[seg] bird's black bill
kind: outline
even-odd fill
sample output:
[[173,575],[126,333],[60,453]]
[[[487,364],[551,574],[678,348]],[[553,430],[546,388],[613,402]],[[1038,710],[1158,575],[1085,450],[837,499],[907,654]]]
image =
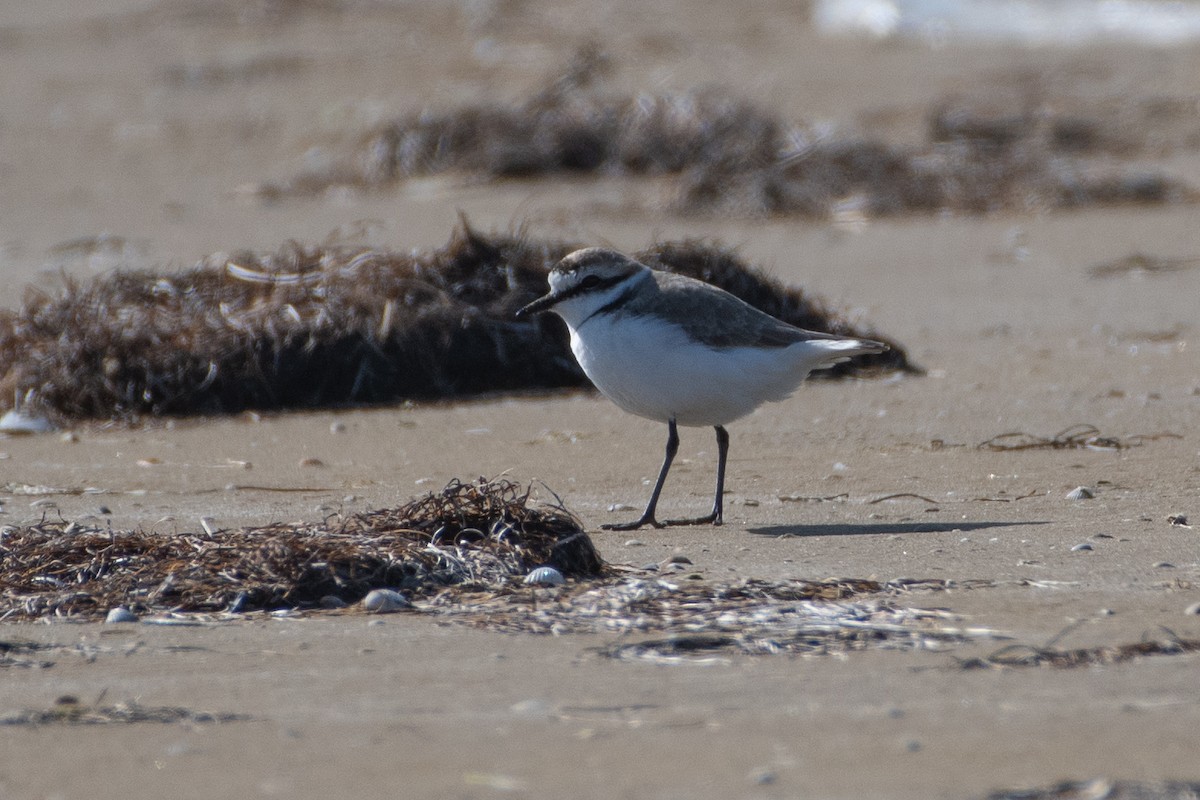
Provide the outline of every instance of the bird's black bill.
[[548,309],[558,302],[560,298],[554,294],[550,293],[538,299],[523,307],[515,312],[515,317],[519,318],[534,314],[539,313]]

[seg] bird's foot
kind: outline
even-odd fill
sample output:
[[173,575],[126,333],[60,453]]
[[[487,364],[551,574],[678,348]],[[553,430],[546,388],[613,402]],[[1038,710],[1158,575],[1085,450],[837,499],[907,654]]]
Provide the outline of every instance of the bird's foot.
[[605,530],[620,531],[629,531],[638,529],[647,525],[657,528],[662,528],[671,523],[658,522],[653,515],[643,515],[642,517],[634,521],[623,523],[616,523],[602,524],[601,528]]

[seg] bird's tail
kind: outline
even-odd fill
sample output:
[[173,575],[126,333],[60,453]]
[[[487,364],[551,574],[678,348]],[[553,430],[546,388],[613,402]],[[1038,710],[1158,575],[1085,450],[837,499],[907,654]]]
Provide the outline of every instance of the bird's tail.
[[883,343],[864,339],[826,339],[812,342],[821,352],[819,363],[814,369],[825,369],[860,355],[878,354],[890,350],[889,346]]

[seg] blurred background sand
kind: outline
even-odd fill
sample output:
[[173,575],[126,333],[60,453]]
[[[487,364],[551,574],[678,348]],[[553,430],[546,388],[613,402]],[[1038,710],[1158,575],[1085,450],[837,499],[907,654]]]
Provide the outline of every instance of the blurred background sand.
[[[1200,638],[1197,529],[1167,524],[1169,513],[1200,519],[1200,359],[1196,342],[1200,268],[1094,276],[1090,268],[1138,253],[1164,258],[1200,257],[1195,205],[836,221],[683,216],[663,209],[661,180],[618,176],[489,181],[444,174],[383,190],[264,201],[249,188],[324,164],[368,126],[410,110],[526,97],[590,41],[613,57],[612,84],[628,92],[728,86],[788,119],[860,132],[900,145],[920,140],[930,106],[949,95],[1200,99],[1200,45],[1099,40],[1069,46],[974,39],[950,25],[884,28],[885,37],[821,32],[807,4],[577,3],[196,2],[99,0],[0,7],[0,306],[17,308],[25,291],[121,268],[185,268],[212,252],[347,239],[400,249],[444,244],[462,210],[484,231],[526,225],[533,233],[634,249],[659,239],[718,238],[781,279],[821,295],[903,341],[927,377],[815,385],[734,425],[725,527],[629,534],[594,534],[608,561],[641,564],[681,551],[710,577],[924,577],[984,581],[989,588],[930,594],[910,602],[951,609],[1028,645],[1088,646],[1131,642],[1162,627]],[[985,654],[995,643],[943,653],[866,652],[843,659],[745,658],[715,667],[656,667],[605,660],[588,649],[612,636],[533,638],[434,626],[425,619],[348,616],[173,630],[65,624],[6,626],[0,637],[73,645],[45,669],[6,670],[0,708],[45,707],[64,694],[247,713],[253,721],[217,725],[3,728],[2,797],[252,796],[571,797],[977,797],[1000,788],[1090,777],[1200,780],[1195,656],[1168,656],[1085,670],[961,671],[955,659]],[[547,482],[592,529],[642,503],[661,456],[663,426],[626,416],[598,397],[582,395],[159,423],[133,428],[80,425],[70,441],[54,435],[0,441],[3,523],[104,514],[119,528],[194,529],[203,515],[224,526],[319,517],[329,509],[390,506],[456,478],[499,475]],[[1009,430],[1049,435],[1081,421],[1117,438],[1174,433],[1119,452],[1063,449],[993,454],[974,445]],[[669,515],[705,507],[714,457],[708,432],[688,431],[663,501]],[[1187,140],[1132,159],[1200,187],[1200,141]],[[57,487],[48,507],[13,486]],[[1080,484],[1098,490],[1090,502],[1063,499]],[[844,495],[824,503],[780,499]]]

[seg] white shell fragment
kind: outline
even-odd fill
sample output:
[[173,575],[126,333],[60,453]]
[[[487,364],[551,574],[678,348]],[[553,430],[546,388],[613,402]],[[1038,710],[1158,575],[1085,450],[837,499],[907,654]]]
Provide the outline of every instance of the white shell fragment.
[[0,432],[15,435],[29,435],[49,432],[55,430],[54,425],[46,418],[28,414],[18,409],[12,409],[0,417]]
[[1066,498],[1068,500],[1074,500],[1093,499],[1095,495],[1094,491],[1088,487],[1080,486],[1067,493]]
[[534,568],[525,578],[524,583],[530,585],[552,586],[565,584],[565,578],[560,571],[552,567],[546,566]]
[[412,607],[411,604],[403,594],[390,589],[375,589],[368,593],[361,602],[364,608],[371,613],[389,613]]
[[110,610],[107,614],[105,620],[105,624],[138,623],[138,617],[123,606],[119,606]]

